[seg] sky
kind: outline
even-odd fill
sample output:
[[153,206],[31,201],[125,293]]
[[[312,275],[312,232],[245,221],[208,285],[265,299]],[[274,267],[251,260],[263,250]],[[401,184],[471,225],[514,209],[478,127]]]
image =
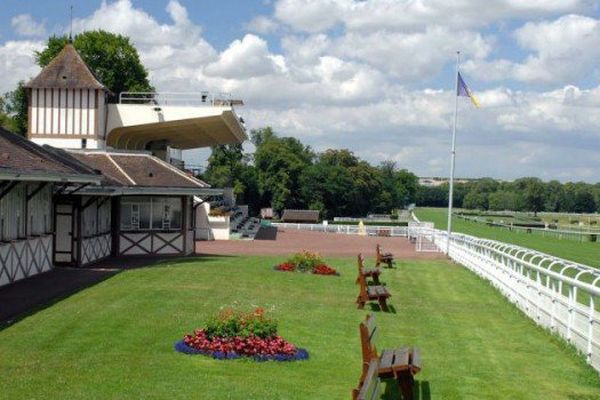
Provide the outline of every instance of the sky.
[[[509,180],[524,176],[537,176],[545,180],[600,182],[600,1],[580,0],[143,0],[70,1],[0,0],[0,94],[13,89],[17,82],[34,76],[39,70],[34,61],[33,52],[42,48],[49,35],[69,32],[69,5],[74,4],[73,32],[100,28],[129,36],[137,48],[154,86],[161,92],[213,91],[230,93],[246,103],[237,110],[250,130],[271,125],[279,135],[296,137],[320,152],[328,148],[346,148],[375,164],[389,159],[421,176],[447,176],[454,107],[456,50],[461,52],[460,67],[463,78],[480,99],[481,109],[474,108],[467,98],[459,98],[456,175],[462,177],[491,177]],[[207,151],[191,151],[184,156],[190,164],[204,164]]]

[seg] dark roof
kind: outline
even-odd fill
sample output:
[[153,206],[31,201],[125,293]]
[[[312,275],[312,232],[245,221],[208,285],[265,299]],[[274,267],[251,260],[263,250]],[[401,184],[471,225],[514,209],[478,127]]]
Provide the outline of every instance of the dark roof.
[[33,79],[24,86],[30,88],[66,88],[89,89],[106,89],[104,85],[98,81],[81,57],[72,44],[68,43],[54,59]]
[[319,210],[306,210],[288,209],[283,210],[282,221],[301,222],[319,222]]
[[147,153],[94,152],[78,151],[70,151],[69,154],[79,162],[100,171],[104,178],[103,185],[108,186],[149,187],[198,188],[210,187],[206,183],[191,176],[177,168]]
[[[0,128],[0,173],[9,174],[16,174],[22,176],[32,175],[41,176],[56,176],[56,181],[68,176],[70,177],[79,175],[84,178],[90,175],[95,175],[94,171],[85,167],[79,167],[65,163],[52,152],[18,135]],[[92,178],[95,182],[98,178]]]
[[106,154],[100,153],[96,154],[90,153],[86,154],[80,153],[70,153],[70,155],[81,163],[87,165],[92,168],[101,171],[104,179],[103,184],[114,186],[126,186],[132,184],[127,178],[118,168],[114,163],[110,161]]

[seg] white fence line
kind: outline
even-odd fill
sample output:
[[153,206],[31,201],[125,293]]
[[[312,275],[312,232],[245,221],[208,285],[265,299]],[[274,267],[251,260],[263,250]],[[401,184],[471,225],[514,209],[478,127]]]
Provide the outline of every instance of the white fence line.
[[555,229],[536,227],[529,227],[503,223],[495,221],[491,222],[477,217],[473,217],[455,214],[456,217],[469,221],[512,231],[518,233],[535,234],[543,236],[547,236],[556,238],[560,240],[564,239],[582,242],[596,242],[600,243],[599,237],[600,235],[600,230],[575,230]]
[[[600,270],[518,246],[461,234],[453,234],[451,238],[449,257],[488,281],[501,292],[504,296],[538,324],[565,339],[585,355],[587,362],[600,372],[600,314],[597,310],[600,296]],[[434,240],[439,248],[445,249],[447,241],[446,231],[434,230]]]
[[358,235],[363,234],[369,236],[381,236],[404,237],[408,236],[408,226],[375,226],[367,225],[361,228],[357,225],[348,225],[328,224],[330,225],[316,224],[290,223],[274,223],[271,225],[287,229],[293,229],[332,233],[354,235]]
[[[511,244],[454,233],[451,238],[449,257],[489,282],[501,292],[505,297],[539,325],[562,337],[585,355],[586,361],[600,372],[600,289],[600,270],[591,267]],[[386,227],[364,226],[368,235],[378,235],[383,230],[390,230],[390,236],[412,237],[416,239],[420,236],[430,238],[439,249],[446,249],[447,233],[441,230],[433,229],[425,223],[411,223],[409,227]],[[355,225],[327,225],[275,223],[277,227],[345,234],[359,234],[359,227]]]

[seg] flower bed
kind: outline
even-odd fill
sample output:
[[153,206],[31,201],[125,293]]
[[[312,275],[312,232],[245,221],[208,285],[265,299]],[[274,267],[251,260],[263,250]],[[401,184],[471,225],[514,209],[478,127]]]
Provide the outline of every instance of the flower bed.
[[291,257],[285,262],[275,266],[274,268],[276,271],[289,272],[298,272],[311,273],[321,275],[331,275],[338,276],[340,275],[334,268],[327,266],[319,255],[315,253],[307,251],[298,253]]
[[259,308],[251,312],[244,312],[226,309],[210,319],[205,329],[195,330],[193,334],[185,335],[183,339],[175,344],[175,350],[187,354],[202,354],[218,359],[235,359],[244,357],[253,359],[257,361],[291,361],[308,359],[308,352],[288,342],[277,334],[277,323],[265,315],[263,309]]

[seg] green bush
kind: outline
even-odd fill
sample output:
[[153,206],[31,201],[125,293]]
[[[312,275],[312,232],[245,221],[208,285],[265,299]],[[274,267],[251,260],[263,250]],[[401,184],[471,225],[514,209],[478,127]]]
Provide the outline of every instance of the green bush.
[[295,265],[297,270],[301,272],[311,272],[315,267],[324,263],[323,259],[316,253],[308,251],[304,251],[295,254],[286,261]]
[[277,332],[277,322],[265,315],[264,309],[258,308],[249,312],[237,310],[230,308],[226,308],[209,318],[205,330],[206,334],[209,338],[216,337],[239,337],[246,338],[252,335],[263,338],[274,336]]

